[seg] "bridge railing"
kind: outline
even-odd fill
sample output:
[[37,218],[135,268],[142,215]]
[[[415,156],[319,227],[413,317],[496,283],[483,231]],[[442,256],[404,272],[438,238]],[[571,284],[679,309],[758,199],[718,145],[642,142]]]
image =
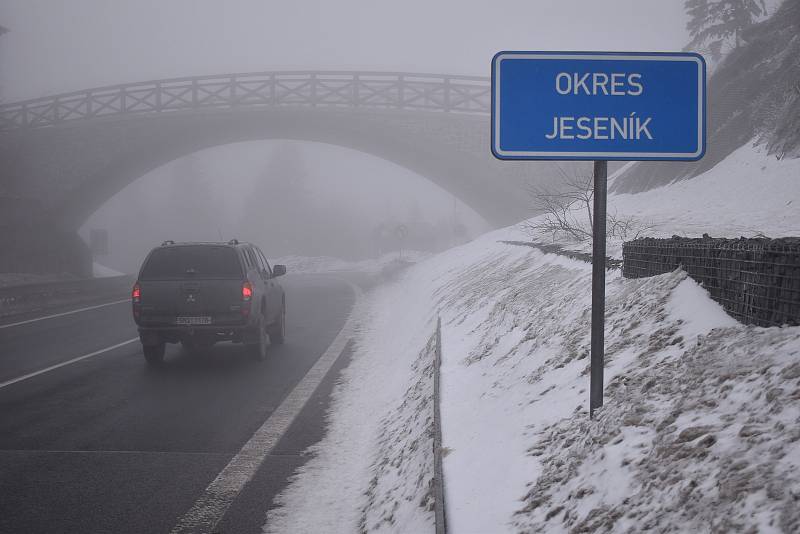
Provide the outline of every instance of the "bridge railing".
[[393,109],[438,112],[465,113],[486,115],[490,110],[490,86],[488,78],[476,77],[404,73],[309,71],[283,71],[167,79],[97,88],[0,105],[0,131],[50,126],[67,121],[114,115],[169,112],[205,108],[268,107],[294,106],[309,107]]

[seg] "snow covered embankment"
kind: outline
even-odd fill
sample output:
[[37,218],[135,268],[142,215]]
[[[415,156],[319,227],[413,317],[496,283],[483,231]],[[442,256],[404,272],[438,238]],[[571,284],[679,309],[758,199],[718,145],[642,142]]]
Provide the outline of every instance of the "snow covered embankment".
[[627,280],[610,273],[607,289],[606,370],[606,406],[594,423],[587,420],[590,295],[590,266],[537,252],[523,254],[493,247],[484,260],[458,274],[437,291],[443,318],[443,444],[453,451],[444,460],[452,532],[578,532],[676,529],[693,531],[770,530],[792,532],[800,529],[800,473],[800,328],[766,329],[738,325],[719,308],[695,282],[679,272],[641,280]]
[[[591,267],[587,264],[531,249],[500,244],[527,238],[518,228],[507,228],[425,260],[368,296],[354,358],[335,392],[328,434],[315,449],[316,454],[283,496],[284,507],[268,516],[267,532],[432,531],[426,437],[430,423],[422,416],[426,367],[421,357],[434,329],[437,309],[443,320],[442,411],[445,479],[451,533],[641,531],[800,532],[800,328],[759,328],[736,324],[696,283],[680,272],[632,281],[610,271],[607,283],[606,367],[605,407],[591,423],[587,413]],[[680,213],[717,179],[713,173],[648,194],[617,198],[620,211],[636,216],[634,208],[652,206],[639,215],[658,214],[664,235],[694,231],[722,235],[749,229],[776,236],[797,227],[798,216],[788,211],[800,188],[784,171],[796,168],[797,161],[768,163],[737,173],[721,164],[729,179],[697,219]],[[733,156],[755,161],[756,148],[744,147]],[[733,198],[759,200],[730,211]],[[763,170],[764,184],[752,180]]]
[[[608,286],[606,405],[595,422],[588,422],[587,405],[590,301],[590,265],[496,242],[519,237],[510,228],[424,261],[373,294],[355,356],[334,396],[328,436],[315,448],[316,454],[283,497],[284,508],[272,514],[266,531],[378,531],[419,532],[432,528],[429,495],[429,423],[422,385],[430,367],[421,358],[434,327],[434,310],[441,309],[443,324],[443,432],[449,521],[452,532],[640,530],[644,528],[706,530],[750,527],[790,531],[799,526],[797,499],[800,494],[800,328],[766,329],[737,325],[683,272],[628,281],[610,272]],[[313,510],[317,518],[299,528],[296,520]]]

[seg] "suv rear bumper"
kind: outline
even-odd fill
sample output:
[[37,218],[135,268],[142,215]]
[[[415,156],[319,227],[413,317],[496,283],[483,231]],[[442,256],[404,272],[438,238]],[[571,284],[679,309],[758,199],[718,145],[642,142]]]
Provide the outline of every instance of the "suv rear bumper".
[[250,342],[259,340],[257,326],[248,324],[240,325],[203,325],[181,326],[140,326],[138,329],[140,340],[143,345],[156,345],[162,343],[175,343],[189,340],[200,339],[218,341]]

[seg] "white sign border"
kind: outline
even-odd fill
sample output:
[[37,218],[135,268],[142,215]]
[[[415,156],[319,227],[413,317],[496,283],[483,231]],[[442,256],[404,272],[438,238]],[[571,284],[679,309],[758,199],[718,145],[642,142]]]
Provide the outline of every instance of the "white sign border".
[[[706,67],[704,59],[697,53],[621,53],[599,52],[525,52],[503,51],[495,55],[492,61],[492,151],[497,159],[516,160],[534,159],[547,160],[569,159],[574,160],[608,160],[653,161],[664,160],[681,161],[695,161],[701,159],[705,153],[705,75]],[[574,60],[588,60],[639,61],[644,60],[677,62],[695,62],[698,68],[698,100],[697,151],[689,153],[645,152],[619,152],[607,151],[603,152],[531,151],[509,151],[500,149],[500,72],[502,61],[511,58],[515,59]]]

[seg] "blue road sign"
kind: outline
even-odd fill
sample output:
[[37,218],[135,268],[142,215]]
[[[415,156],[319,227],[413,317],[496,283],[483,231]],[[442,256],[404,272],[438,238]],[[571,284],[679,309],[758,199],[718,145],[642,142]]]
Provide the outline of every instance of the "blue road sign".
[[704,156],[706,142],[706,65],[701,55],[692,53],[539,52],[506,52],[496,54],[492,63],[492,152],[499,159],[546,160],[698,160]]

